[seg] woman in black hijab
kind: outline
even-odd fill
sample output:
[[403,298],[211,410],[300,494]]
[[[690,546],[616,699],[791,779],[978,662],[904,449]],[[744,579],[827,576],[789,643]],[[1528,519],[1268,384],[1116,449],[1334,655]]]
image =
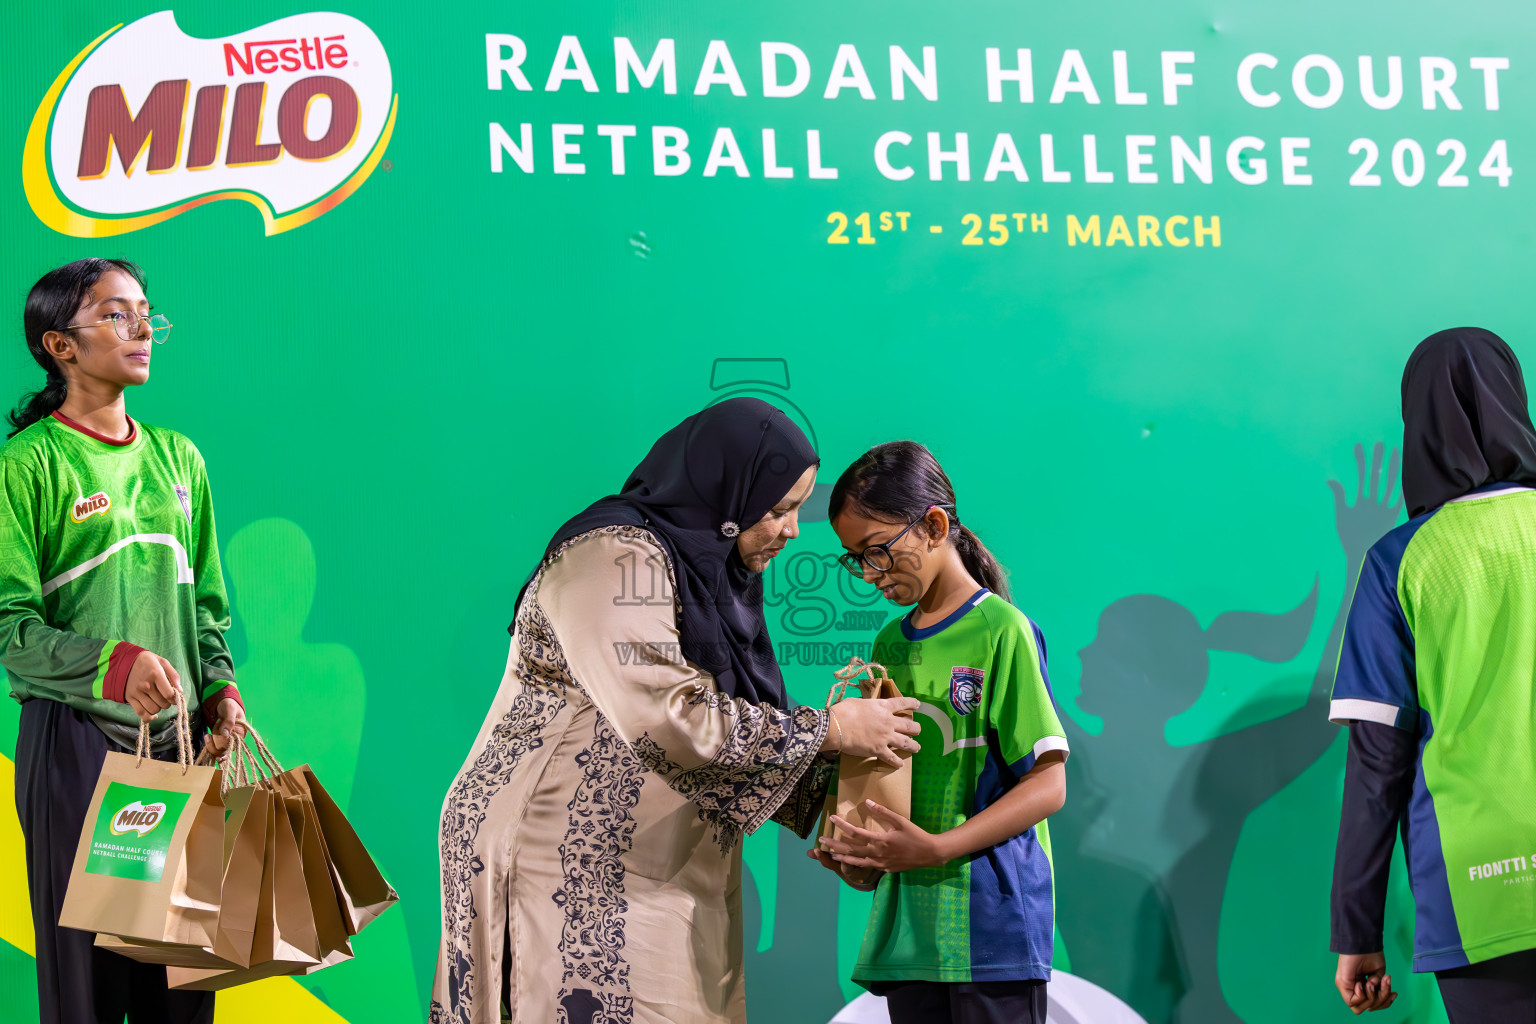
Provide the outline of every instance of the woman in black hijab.
[[505,1007],[514,1023],[715,1024],[744,1021],[739,839],[772,819],[807,835],[820,809],[838,750],[899,763],[899,752],[915,750],[917,726],[896,713],[916,708],[912,699],[846,701],[835,710],[790,706],[764,621],[761,572],[798,532],[798,510],[813,488],[818,458],[801,431],[781,411],[756,399],[736,398],[708,407],[662,436],[618,493],[598,501],[559,529],[519,595],[506,674],[480,735],[445,800],[440,830],[443,930],[430,1018],[431,1024],[497,1024]]
[[1401,824],[1417,911],[1414,970],[1435,973],[1452,1024],[1532,1024],[1536,1019],[1536,667],[1536,446],[1520,364],[1503,340],[1482,329],[1442,330],[1421,343],[1409,359],[1402,383],[1404,429],[1403,494],[1411,517],[1370,549],[1354,596],[1333,692],[1331,719],[1351,727],[1332,896],[1332,948],[1340,957],[1334,982],[1355,1014],[1387,1008],[1396,1000],[1383,951],[1383,918],[1395,833]]
[[1536,435],[1532,428],[1521,368],[1512,350],[1499,336],[1476,327],[1441,331],[1422,342],[1409,358],[1402,382],[1404,433],[1403,485],[1411,519],[1482,487],[1497,483],[1536,486]]

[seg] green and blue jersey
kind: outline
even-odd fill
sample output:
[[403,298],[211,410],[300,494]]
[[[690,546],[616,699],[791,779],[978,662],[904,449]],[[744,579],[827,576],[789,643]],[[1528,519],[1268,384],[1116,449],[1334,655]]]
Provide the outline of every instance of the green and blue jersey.
[[1410,800],[1400,825],[1417,915],[1414,966],[1418,972],[1455,968],[1536,947],[1536,645],[1536,491],[1495,484],[1448,503],[1391,531],[1368,552],[1349,615],[1329,715],[1336,722],[1371,721],[1408,731],[1418,739],[1418,757]]
[[[912,756],[912,821],[932,834],[952,829],[1000,798],[1048,751],[1067,752],[1067,743],[1049,691],[1044,638],[1032,622],[1013,605],[983,589],[947,618],[926,628],[913,627],[910,614],[888,623],[876,640],[874,654],[904,695],[919,699],[920,751]],[[1054,931],[1054,888],[1049,831],[1043,822],[1007,841],[943,865],[882,876],[874,895],[872,913],[853,978],[864,985],[910,980],[945,982],[1049,979]]]

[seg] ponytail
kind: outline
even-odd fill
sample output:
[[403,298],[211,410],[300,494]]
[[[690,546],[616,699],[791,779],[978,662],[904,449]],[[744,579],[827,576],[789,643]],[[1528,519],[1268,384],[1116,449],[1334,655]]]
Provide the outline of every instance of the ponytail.
[[62,407],[67,395],[67,383],[55,368],[49,372],[43,388],[25,395],[16,409],[7,414],[13,428],[8,437],[13,436],[34,423],[47,417]]
[[23,317],[25,338],[31,355],[46,374],[45,384],[40,390],[26,394],[16,408],[7,415],[13,429],[8,436],[13,436],[61,408],[67,395],[67,381],[59,365],[46,348],[43,339],[47,333],[65,330],[85,303],[90,290],[103,275],[112,271],[121,271],[132,277],[147,291],[146,279],[141,268],[128,260],[90,258],[76,261],[51,270],[36,282],[28,294]]
[[874,519],[897,523],[912,522],[935,506],[944,509],[950,520],[949,536],[969,574],[989,590],[1010,601],[1006,571],[972,530],[960,523],[953,486],[931,451],[914,441],[895,441],[875,446],[854,462],[837,480],[830,497],[828,519],[835,519],[849,502]]
[[972,530],[956,521],[952,521],[954,542],[963,564],[972,577],[1003,599],[1012,602],[1007,582],[1007,572]]

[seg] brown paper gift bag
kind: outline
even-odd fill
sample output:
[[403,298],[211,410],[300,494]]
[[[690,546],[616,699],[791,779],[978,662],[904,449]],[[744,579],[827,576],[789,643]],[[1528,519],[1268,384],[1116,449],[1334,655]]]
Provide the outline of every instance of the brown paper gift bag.
[[[818,835],[846,841],[850,838],[834,827],[829,817],[835,813],[854,826],[872,831],[886,831],[885,826],[869,814],[864,801],[871,800],[904,817],[911,817],[911,756],[903,752],[901,767],[894,768],[873,757],[863,758],[845,755],[840,758],[836,784],[828,795]],[[895,698],[902,696],[882,665],[854,657],[846,667],[836,672],[837,680],[829,693],[827,705],[830,709],[844,699],[849,686],[856,685],[865,699]],[[836,869],[844,879],[856,888],[872,889],[883,873],[876,869],[839,864]]]
[[[104,933],[98,934],[95,944],[142,962],[193,968],[226,970],[249,963],[266,845],[266,810],[271,794],[246,784],[242,773],[231,772],[228,759],[219,762],[224,811],[220,909],[213,946],[195,946],[130,940]],[[211,750],[206,744],[196,763],[202,764],[211,758]],[[240,784],[229,787],[230,778],[239,778]]]
[[267,853],[268,829],[276,824],[270,820],[272,794],[265,787],[241,785],[229,789],[224,796],[227,817],[225,832],[225,855],[220,913],[212,950],[222,961],[245,967],[251,960]]
[[166,966],[169,987],[215,991],[264,978],[301,973],[322,962],[297,842],[284,802],[269,778],[258,783],[252,803],[264,803],[265,851],[256,910],[255,928],[247,965],[231,969]]
[[[236,969],[190,964],[167,971],[171,987],[214,990],[277,975],[310,973],[354,957],[339,895],[334,886],[329,856],[304,774],[308,766],[284,772],[253,728],[243,758],[236,755],[234,777],[242,780],[252,773],[261,780],[255,789],[270,796],[276,835],[276,872],[269,880],[273,915],[267,918],[267,886],[263,886],[261,925],[248,966]],[[294,854],[290,871],[288,850]]]
[[[339,894],[331,878],[329,856],[320,831],[312,800],[307,793],[291,795],[285,791],[284,801],[299,840],[299,851],[322,963],[310,971],[352,958],[353,952]],[[280,782],[286,784],[290,780],[285,776]]]
[[307,764],[295,770],[294,776],[304,784],[312,800],[318,826],[331,863],[333,884],[340,898],[344,921],[350,934],[356,934],[398,900],[398,894],[384,878],[343,813],[331,798]]
[[191,739],[184,696],[176,691],[178,762],[174,764],[148,759],[148,726],[141,726],[138,755],[108,752],[85,819],[59,921],[59,925],[126,938],[198,948],[212,943],[220,908],[220,875],[224,818],[218,769],[190,763]]
[[[270,773],[289,810],[290,819],[299,847],[324,966],[352,957],[349,938],[399,898],[379,873],[339,809],[320,785],[307,763],[286,772],[253,728],[251,738],[260,767]],[[316,800],[316,791],[323,798],[327,814],[333,818],[332,831],[342,844],[343,864],[338,867],[327,841]],[[342,880],[346,877],[364,902],[358,910]]]

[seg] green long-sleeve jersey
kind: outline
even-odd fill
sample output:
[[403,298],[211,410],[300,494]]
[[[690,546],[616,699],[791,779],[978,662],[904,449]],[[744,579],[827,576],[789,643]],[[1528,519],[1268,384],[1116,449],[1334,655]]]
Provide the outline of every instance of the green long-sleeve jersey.
[[[177,432],[136,423],[127,441],[112,441],[55,414],[26,428],[0,447],[0,656],[16,700],[53,699],[88,712],[112,739],[131,749],[138,729],[138,717],[124,699],[129,670],[142,649],[167,659],[178,672],[194,716],[227,696],[235,697],[231,658],[223,635],[231,623],[216,541],[212,504],[203,459],[191,442]],[[164,710],[152,732],[157,748],[174,741],[170,708]]]

